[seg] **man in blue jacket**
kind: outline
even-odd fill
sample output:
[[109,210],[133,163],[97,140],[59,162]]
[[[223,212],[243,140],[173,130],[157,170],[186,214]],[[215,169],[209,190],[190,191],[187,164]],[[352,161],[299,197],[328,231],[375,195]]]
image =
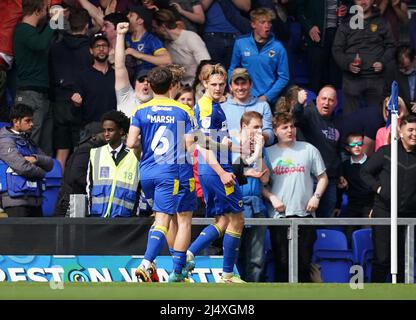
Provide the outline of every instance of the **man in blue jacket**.
[[230,76],[235,68],[242,67],[247,69],[253,81],[253,96],[257,97],[262,101],[267,101],[273,105],[289,81],[289,72],[287,54],[282,44],[277,40],[271,32],[272,26],[272,21],[275,17],[274,12],[267,8],[259,8],[252,11],[250,15],[253,32],[236,40],[233,51],[230,69],[228,71]]
[[1,184],[0,189],[1,206],[7,213],[9,217],[42,217],[42,203],[43,179],[48,171],[52,170],[53,166],[53,159],[47,155],[29,138],[33,128],[33,111],[31,107],[23,104],[18,104],[10,110],[11,127],[3,127],[0,131],[0,167],[2,170],[0,177],[5,178],[6,182]]

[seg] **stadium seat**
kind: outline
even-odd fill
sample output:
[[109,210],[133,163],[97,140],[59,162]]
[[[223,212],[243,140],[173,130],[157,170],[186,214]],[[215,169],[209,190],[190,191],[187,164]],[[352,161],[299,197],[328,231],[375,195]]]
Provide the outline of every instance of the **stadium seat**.
[[8,167],[8,165],[4,162],[1,159],[0,162],[0,192],[4,192],[7,191],[7,184],[6,175],[6,171]]
[[60,187],[61,187],[63,175],[61,166],[59,162],[55,159],[53,159],[54,165],[52,170],[46,174],[45,179],[45,190],[43,193],[43,197],[42,206],[43,216],[48,217],[52,216],[54,211]]
[[272,251],[270,237],[270,233],[269,229],[266,229],[266,232],[264,242],[264,249],[265,253],[264,262],[264,275],[265,277],[264,281],[267,282],[275,282],[275,265],[274,256]]
[[6,122],[0,122],[0,128],[7,126],[10,126],[10,123]]
[[363,229],[354,231],[352,235],[352,250],[354,258],[354,262],[362,266],[364,271],[365,282],[370,282],[371,280],[372,261],[374,253],[373,247],[372,236],[372,229],[368,228],[369,229]]
[[330,283],[330,282],[341,283],[349,282],[350,276],[350,268],[353,264],[353,257],[352,253],[348,248],[348,244],[347,239],[344,233],[340,231],[327,229],[317,229],[317,239],[314,244],[313,256],[312,261],[320,266],[321,276],[323,282]]

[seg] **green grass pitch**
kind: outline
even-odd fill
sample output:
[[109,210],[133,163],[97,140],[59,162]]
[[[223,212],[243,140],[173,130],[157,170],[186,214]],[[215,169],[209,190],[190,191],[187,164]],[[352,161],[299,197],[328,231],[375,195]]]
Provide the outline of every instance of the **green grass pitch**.
[[183,283],[62,283],[63,287],[55,284],[27,282],[10,283],[2,282],[0,286],[0,300],[42,299],[53,300],[69,299],[82,300],[86,299],[91,300],[191,300],[305,300],[311,299],[316,300],[371,300],[375,299],[402,300],[416,300],[416,285],[396,284],[364,284],[364,289],[351,289],[349,284],[282,284],[275,283],[219,284]]

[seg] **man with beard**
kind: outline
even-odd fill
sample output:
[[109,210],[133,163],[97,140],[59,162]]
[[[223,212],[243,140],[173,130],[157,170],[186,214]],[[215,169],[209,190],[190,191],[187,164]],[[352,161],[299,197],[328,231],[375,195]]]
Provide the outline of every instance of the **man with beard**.
[[[13,50],[15,53],[15,59],[17,74],[17,84],[16,103],[21,103],[29,106],[34,110],[32,139],[48,154],[52,154],[52,128],[50,116],[48,93],[49,85],[48,52],[54,33],[54,31],[46,21],[47,15],[47,0],[22,0],[23,19],[22,22],[16,25],[13,36]],[[58,19],[59,13],[50,19],[53,20]]]
[[[114,86],[115,84],[115,72],[109,65],[108,61],[109,51],[109,40],[101,34],[96,34],[92,39],[90,45],[90,52],[93,57],[94,61],[91,66],[80,73],[76,86],[76,90],[71,99],[75,106],[74,113],[78,113],[79,119],[81,119],[81,126],[84,127],[89,123],[94,122],[99,122],[103,114],[110,110],[114,110],[116,105],[116,98]],[[80,138],[83,139],[83,130],[81,130]]]
[[137,106],[143,103],[150,101],[153,97],[153,93],[150,89],[149,83],[147,77],[148,69],[141,70],[136,77],[135,86],[134,91],[130,83],[128,72],[125,63],[125,36],[129,29],[129,23],[125,22],[117,23],[117,37],[115,51],[115,86],[117,102],[117,109],[125,113],[129,117],[131,117]]

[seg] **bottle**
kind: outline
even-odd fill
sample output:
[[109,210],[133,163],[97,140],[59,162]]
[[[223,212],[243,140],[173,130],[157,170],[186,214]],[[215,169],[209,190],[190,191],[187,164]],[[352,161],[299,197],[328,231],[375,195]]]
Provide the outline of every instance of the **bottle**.
[[359,67],[360,67],[362,62],[360,57],[359,53],[356,53],[356,55],[353,61],[353,65]]

